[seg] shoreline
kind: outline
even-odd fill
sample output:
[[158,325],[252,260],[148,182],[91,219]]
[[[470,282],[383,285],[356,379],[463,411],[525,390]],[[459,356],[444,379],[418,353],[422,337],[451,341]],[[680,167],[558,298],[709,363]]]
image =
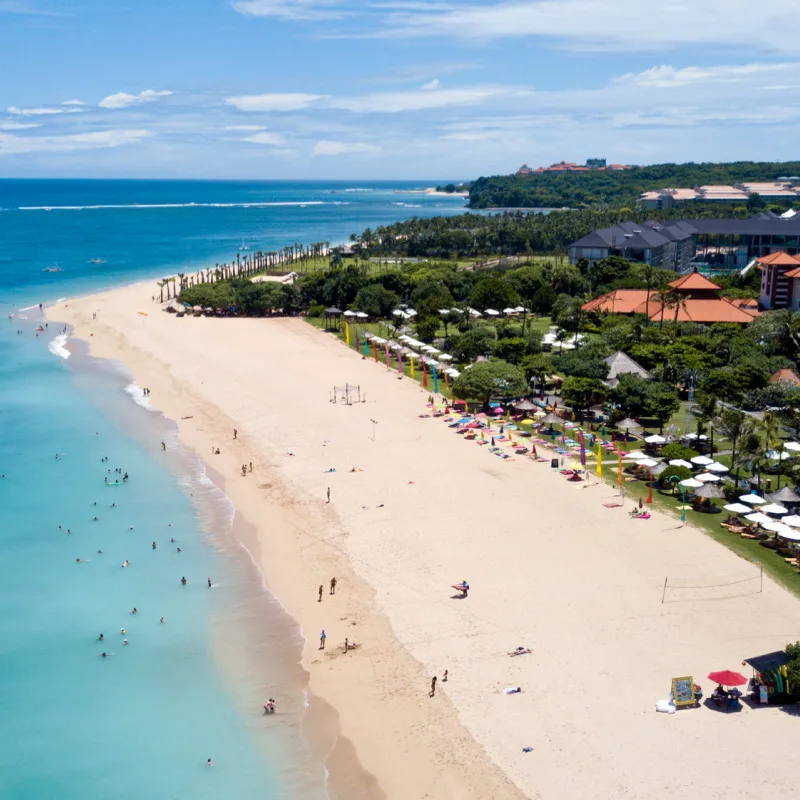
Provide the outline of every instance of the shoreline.
[[[313,533],[329,523],[293,494],[297,491],[280,473],[269,454],[248,447],[243,436],[236,441],[236,457],[224,443],[237,423],[218,408],[210,405],[169,374],[169,369],[129,345],[122,336],[87,316],[82,319],[71,311],[79,305],[94,307],[100,298],[143,290],[137,309],[152,295],[152,281],[145,281],[106,292],[81,296],[47,309],[48,319],[71,325],[70,336],[87,343],[93,357],[121,362],[139,385],[151,388],[150,405],[176,426],[180,443],[202,461],[211,480],[236,508],[231,536],[248,553],[277,601],[298,624],[305,641],[301,666],[308,676],[309,707],[303,723],[306,738],[328,771],[328,784],[333,800],[382,800],[388,797],[424,797],[433,799],[478,796],[469,793],[482,787],[481,796],[499,795],[510,800],[523,797],[484,755],[483,748],[462,729],[447,699],[417,721],[420,700],[411,685],[425,687],[430,677],[394,636],[389,621],[375,610],[374,589],[359,577],[343,549]],[[336,668],[345,655],[331,634],[325,655],[320,659],[315,631],[328,624],[318,618],[313,578],[298,592],[298,574],[308,573],[308,564],[297,563],[297,551],[309,549],[309,539],[323,545],[325,553],[310,560],[324,562],[325,573],[338,576],[337,597],[347,598],[343,617],[355,632],[348,637],[363,647],[363,640],[379,643],[384,650],[350,663],[346,671]],[[435,733],[436,753],[429,752],[429,742],[416,742],[410,732],[420,723]],[[252,460],[259,485],[235,481],[238,465]],[[275,539],[251,521],[262,517],[285,530],[283,536]],[[448,742],[457,742],[464,753],[441,764]],[[369,702],[353,697],[354,690],[363,689],[378,677]],[[82,331],[82,326],[103,334],[104,342]],[[385,695],[385,685],[398,682],[398,675],[404,676],[393,692]],[[221,445],[221,455],[208,458],[212,445]],[[267,497],[253,498],[252,489],[267,489]],[[188,406],[192,423],[180,419]],[[392,717],[387,720],[384,703],[390,703]],[[359,650],[347,654],[347,658],[363,655]],[[392,660],[383,657],[390,651]]]
[[[313,692],[334,708],[359,761],[388,797],[468,798],[565,797],[590,796],[668,798],[680,787],[713,797],[742,798],[769,791],[773,797],[793,797],[792,770],[770,760],[770,741],[792,734],[791,717],[774,708],[744,712],[735,726],[708,710],[680,714],[688,729],[652,711],[675,675],[692,674],[702,685],[704,673],[796,640],[798,601],[767,578],[762,595],[745,586],[730,595],[697,594],[660,604],[665,573],[711,586],[722,576],[749,579],[749,565],[693,527],[675,528],[674,520],[656,512],[646,524],[602,504],[613,487],[592,485],[585,493],[542,464],[501,462],[458,438],[436,419],[419,420],[426,394],[298,319],[178,319],[159,312],[136,317],[151,292],[149,283],[69,302],[48,313],[74,325],[76,335],[92,342],[94,355],[124,361],[140,385],[152,387],[152,402],[179,425],[182,441],[201,455],[220,445],[209,466],[224,476],[227,495],[246,519],[258,520],[259,563],[275,596],[300,623],[307,639],[303,659]],[[349,407],[328,403],[330,386],[347,381],[365,387],[368,403]],[[453,603],[447,586],[466,577],[474,588],[467,603]],[[336,574],[337,596],[318,603],[315,588]],[[447,667],[452,679],[428,700],[425,686]],[[330,650],[349,632],[362,647],[350,654]],[[519,645],[533,647],[533,655],[510,660],[505,653]],[[324,626],[329,633],[326,655],[317,650],[315,633]],[[720,754],[719,742],[749,757],[732,762]],[[254,475],[239,479],[236,465],[254,461]],[[521,684],[525,692],[510,699],[498,689]],[[325,504],[325,484],[333,487],[332,504]],[[371,418],[379,419],[378,435],[371,439]],[[769,781],[756,767],[770,761]]]

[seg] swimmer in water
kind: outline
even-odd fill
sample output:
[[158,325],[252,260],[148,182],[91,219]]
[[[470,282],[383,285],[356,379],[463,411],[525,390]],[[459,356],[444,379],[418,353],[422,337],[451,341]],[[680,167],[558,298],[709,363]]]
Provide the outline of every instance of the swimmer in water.
[[170,538],[170,542],[172,543],[176,543],[175,542],[174,538]]
[[181,553],[181,549],[179,546],[177,549],[177,553]]
[[101,633],[97,639],[97,641],[101,642],[104,641],[104,635]]
[[157,549],[157,545],[155,541],[152,544],[152,550],[156,550]]
[[98,517],[96,515],[93,519],[93,521],[98,521]]
[[97,552],[98,554],[102,554],[103,552],[102,550],[98,550]]
[[210,577],[208,577],[208,588],[212,588],[212,582]]
[[123,645],[126,646],[129,644],[128,640],[127,638],[123,640]]
[[126,568],[129,564],[129,562],[130,561],[126,560],[121,564],[122,568]]
[[89,563],[88,561],[80,558],[76,558],[76,563]]
[[132,610],[131,614],[135,615],[138,614],[138,611],[136,607],[135,606]]
[[101,657],[106,658],[114,655],[112,654],[114,653],[108,653],[104,651],[100,654]]
[[125,628],[121,628],[120,630],[120,634],[123,635],[127,634],[126,633],[126,629]]
[[184,575],[184,577],[181,578],[181,583],[184,587],[187,583],[187,580]]
[[212,767],[213,767],[213,764],[211,758],[208,758],[207,761],[207,766]]
[[163,616],[160,619],[160,623],[163,624],[164,624],[165,620]]

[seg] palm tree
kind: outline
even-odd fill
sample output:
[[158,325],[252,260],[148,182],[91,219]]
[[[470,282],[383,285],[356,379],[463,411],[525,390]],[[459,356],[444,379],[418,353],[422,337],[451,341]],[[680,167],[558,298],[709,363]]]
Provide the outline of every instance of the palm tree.
[[717,417],[714,424],[716,428],[722,435],[726,439],[730,441],[732,450],[731,459],[732,464],[737,463],[737,444],[752,432],[754,419],[739,409],[731,408],[724,408]]
[[670,307],[675,309],[674,322],[677,323],[680,311],[688,312],[686,299],[682,294],[676,293],[672,293],[670,301]]
[[698,434],[708,431],[710,434],[710,449],[709,453],[713,456],[714,448],[714,431],[718,401],[715,396],[702,393],[697,402],[691,409],[692,413],[698,420]]
[[163,279],[156,282],[160,289],[160,302],[163,303],[164,301],[164,289],[167,284],[167,279]]
[[670,303],[672,292],[667,285],[656,290],[655,296],[660,305],[660,314],[659,329],[663,328],[664,314],[665,310]]

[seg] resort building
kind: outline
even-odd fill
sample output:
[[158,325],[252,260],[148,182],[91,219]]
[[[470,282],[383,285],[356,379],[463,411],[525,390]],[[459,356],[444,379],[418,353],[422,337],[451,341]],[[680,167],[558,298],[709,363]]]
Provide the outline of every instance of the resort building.
[[785,368],[777,371],[770,376],[769,381],[770,384],[781,383],[787,383],[796,386],[800,386],[800,377],[793,369]]
[[569,249],[570,262],[574,264],[583,258],[594,261],[613,255],[659,267],[679,271],[689,269],[691,260],[695,254],[693,231],[678,223],[641,223],[625,222],[613,227],[598,230],[574,242]]
[[583,305],[583,310],[588,312],[633,315],[644,314],[653,322],[669,321],[678,322],[692,322],[704,324],[722,323],[749,324],[759,313],[756,299],[734,300],[720,297],[721,288],[694,270],[669,284],[669,296],[663,307],[655,291],[618,289],[594,299]]
[[517,176],[526,176],[534,174],[571,172],[609,171],[626,170],[631,169],[631,165],[616,164],[618,163],[607,164],[605,159],[593,158],[587,160],[585,165],[579,165],[573,162],[567,162],[563,161],[553,164],[548,167],[540,167],[536,169],[532,169],[524,163],[516,173]]
[[784,252],[776,252],[756,260],[756,267],[762,271],[760,294],[760,304],[762,308],[771,310],[776,309],[789,309],[793,311],[800,311],[800,258]]
[[692,202],[698,202],[722,204],[745,204],[752,195],[756,194],[766,201],[790,203],[800,199],[800,191],[789,181],[779,181],[775,182],[744,182],[733,185],[707,185],[690,188],[664,188],[660,190],[644,192],[639,199],[639,204],[646,209],[666,209],[680,207]]

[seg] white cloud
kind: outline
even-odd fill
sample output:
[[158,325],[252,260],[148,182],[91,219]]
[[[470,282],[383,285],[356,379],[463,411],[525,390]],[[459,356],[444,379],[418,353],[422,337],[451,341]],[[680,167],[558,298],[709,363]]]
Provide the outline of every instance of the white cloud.
[[18,116],[34,116],[55,115],[67,113],[76,113],[81,111],[82,109],[75,107],[44,107],[20,108],[13,106],[7,108],[8,113]]
[[153,101],[159,98],[172,95],[173,91],[164,90],[160,91],[150,90],[145,90],[136,95],[120,92],[106,97],[97,104],[102,108],[111,109],[122,109],[130,106]]
[[660,88],[682,88],[693,84],[710,83],[742,83],[759,74],[791,71],[795,75],[800,76],[800,64],[794,63],[763,64],[758,63],[742,65],[728,65],[707,67],[703,68],[691,66],[680,69],[667,65],[662,65],[645,70],[639,73],[629,73],[615,79],[614,83],[631,83],[636,85]]
[[341,0],[238,0],[232,4],[235,10],[244,15],[258,17],[275,17],[294,20],[322,20],[338,18],[347,15],[338,6]]
[[683,46],[716,45],[728,49],[739,46],[771,51],[796,52],[796,39],[788,32],[800,28],[800,5],[794,0],[772,0],[755,8],[750,0],[672,0],[652,14],[646,11],[639,0],[506,0],[502,2],[460,0],[456,5],[420,4],[419,8],[388,14],[382,36],[395,37],[458,38],[479,41],[503,38],[537,37],[554,39],[571,47],[611,50],[648,51],[654,48],[673,49]]
[[265,126],[255,125],[248,125],[244,124],[242,125],[228,125],[224,127],[224,130],[229,131],[248,132],[252,132],[265,130]]
[[360,153],[374,153],[380,151],[380,147],[366,143],[356,142],[326,141],[323,140],[316,143],[312,151],[312,155],[331,156]]
[[280,134],[265,132],[260,132],[244,138],[243,141],[255,144],[264,145],[275,147],[283,147],[285,144],[285,140]]
[[234,96],[224,100],[241,111],[250,112],[283,111],[294,111],[304,109],[325,97],[321,95],[296,93],[268,93],[270,94]]
[[67,106],[86,106],[86,103],[78,99],[71,99],[62,103],[62,105]]
[[0,130],[20,130],[31,129],[41,127],[41,123],[25,123],[12,120],[6,120],[4,121],[0,121]]
[[434,90],[438,88],[440,84],[440,79],[436,78],[424,84],[421,88],[426,91]]
[[519,88],[490,86],[488,87],[465,87],[442,90],[432,88],[428,90],[389,92],[352,97],[333,98],[328,103],[329,107],[360,113],[390,113],[427,110],[448,107],[478,105],[494,99],[509,99],[525,97],[531,93],[527,90]]
[[33,152],[65,152],[117,147],[122,145],[137,143],[152,135],[150,131],[141,129],[119,129],[68,135],[50,136],[32,136],[24,137],[11,134],[0,134],[0,155],[32,153]]

